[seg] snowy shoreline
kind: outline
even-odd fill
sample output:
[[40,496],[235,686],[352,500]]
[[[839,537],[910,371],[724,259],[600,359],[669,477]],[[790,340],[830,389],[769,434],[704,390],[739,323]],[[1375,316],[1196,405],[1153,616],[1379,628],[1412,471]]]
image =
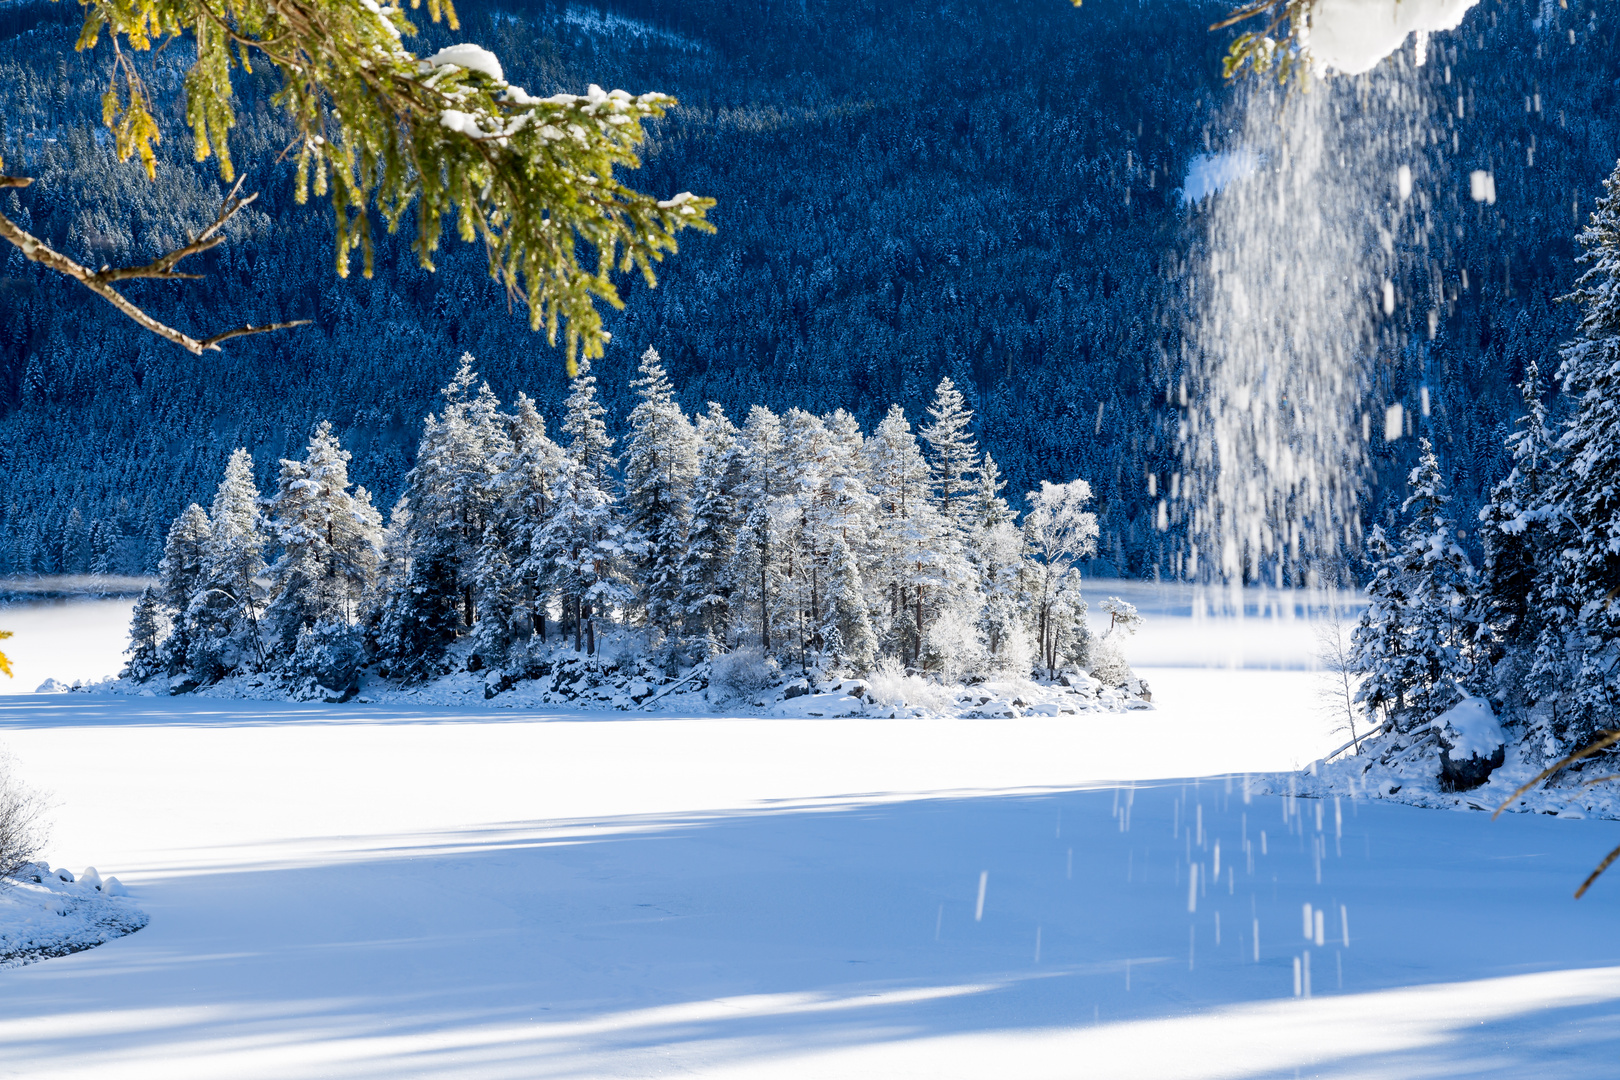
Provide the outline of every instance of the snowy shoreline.
[[149,923],[149,916],[137,906],[115,876],[103,880],[93,866],[77,876],[63,868],[52,869],[47,862],[27,863],[13,877],[0,881],[0,969],[16,967],[87,950],[143,929]]

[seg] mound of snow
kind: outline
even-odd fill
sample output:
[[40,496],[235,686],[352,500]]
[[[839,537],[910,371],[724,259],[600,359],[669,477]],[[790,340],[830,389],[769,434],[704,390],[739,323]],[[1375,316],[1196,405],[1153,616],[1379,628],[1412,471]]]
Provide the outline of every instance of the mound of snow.
[[1504,734],[1489,703],[1483,699],[1469,696],[1432,721],[1430,725],[1446,743],[1453,758],[1489,758],[1504,745]]
[[1427,52],[1427,34],[1454,30],[1478,0],[1317,0],[1311,10],[1309,32],[1304,38],[1317,73],[1330,69],[1345,76],[1365,73],[1399,49],[1410,34],[1418,34],[1418,63]]
[[89,949],[147,926],[148,916],[129,898],[127,889],[114,876],[103,880],[93,866],[76,876],[64,869],[53,870],[46,862],[26,864],[14,877],[0,881],[0,968],[17,966]]

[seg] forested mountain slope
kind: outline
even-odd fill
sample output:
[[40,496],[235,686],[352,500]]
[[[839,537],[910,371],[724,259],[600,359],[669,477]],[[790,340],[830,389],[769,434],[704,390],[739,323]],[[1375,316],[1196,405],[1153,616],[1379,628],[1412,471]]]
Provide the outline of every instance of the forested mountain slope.
[[[869,427],[897,400],[915,419],[943,373],[966,391],[981,437],[1020,494],[1046,479],[1088,478],[1098,495],[1103,570],[1152,574],[1175,535],[1154,531],[1144,472],[1173,468],[1178,414],[1164,402],[1178,350],[1180,279],[1199,221],[1178,190],[1190,162],[1222,134],[1221,37],[1204,31],[1221,4],[960,0],[932,5],[850,0],[623,0],[587,6],[466,0],[461,32],[425,27],[416,49],[467,39],[496,50],[511,78],[537,94],[598,84],[675,93],[683,104],[656,129],[635,186],[663,194],[687,190],[717,198],[717,236],[687,236],[654,291],[626,280],[627,307],[607,320],[615,341],[595,370],[615,425],[623,422],[635,360],[649,344],[664,354],[685,406],[847,408]],[[481,250],[452,242],[434,275],[419,271],[402,238],[381,245],[375,278],[336,278],[325,205],[294,206],[290,165],[274,162],[290,135],[266,101],[268,84],[246,77],[233,153],[262,195],[208,262],[204,282],[138,285],[130,291],[158,317],[193,331],[286,318],[313,318],[315,326],[239,341],[200,359],[141,332],[81,289],[0,251],[0,573],[150,570],[177,510],[208,494],[234,446],[255,447],[261,483],[328,417],[355,458],[350,474],[389,505],[415,451],[421,419],[465,350],[504,400],[523,387],[553,416],[568,387],[562,362],[488,280]],[[1571,233],[1620,151],[1620,2],[1572,0],[1570,6],[1486,3],[1447,42],[1458,50],[1446,95],[1465,97],[1454,177],[1465,189],[1470,168],[1496,171],[1497,203],[1435,202],[1471,280],[1431,343],[1419,340],[1381,365],[1377,393],[1398,398],[1428,384],[1435,404],[1428,423],[1465,515],[1503,470],[1501,443],[1520,407],[1512,386],[1532,356],[1548,371],[1572,316],[1552,302],[1573,280]],[[75,54],[76,4],[0,2],[0,122],[9,170],[39,177],[32,189],[0,195],[6,213],[89,264],[148,258],[212,217],[223,189],[209,167],[192,165],[183,127],[171,129],[156,184],[112,160],[98,119],[108,51]],[[151,60],[153,88],[173,94],[188,58],[181,43]],[[1409,466],[1410,441],[1373,448],[1387,480]],[[1400,493],[1387,482],[1373,491],[1372,518]]]

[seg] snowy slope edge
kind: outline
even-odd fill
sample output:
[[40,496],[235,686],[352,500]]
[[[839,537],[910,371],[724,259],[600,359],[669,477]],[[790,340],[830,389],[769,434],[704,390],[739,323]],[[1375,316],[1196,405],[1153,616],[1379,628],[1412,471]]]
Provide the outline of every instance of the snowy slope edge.
[[14,877],[0,882],[0,968],[14,967],[85,950],[143,929],[150,917],[136,905],[115,876],[103,880],[92,866],[77,877],[65,869],[52,870],[47,862],[25,864]]

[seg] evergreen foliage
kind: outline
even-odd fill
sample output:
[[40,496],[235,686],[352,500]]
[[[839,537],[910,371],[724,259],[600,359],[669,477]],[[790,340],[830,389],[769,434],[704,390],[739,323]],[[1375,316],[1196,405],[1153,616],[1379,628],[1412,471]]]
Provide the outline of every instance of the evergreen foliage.
[[284,460],[264,531],[247,451],[232,454],[211,515],[194,504],[172,526],[161,579],[136,605],[128,677],[178,676],[177,685],[195,685],[239,674],[274,673],[338,696],[354,693],[362,666],[407,683],[457,669],[522,673],[556,624],[580,653],[595,653],[600,626],[642,631],[670,669],[732,651],[758,658],[755,667],[856,671],[911,667],[951,682],[989,674],[1024,677],[1087,661],[1078,561],[1094,550],[1098,528],[1084,480],[1032,492],[1022,530],[1001,497],[997,468],[964,437],[973,415],[944,388],[931,431],[930,451],[953,467],[932,470],[903,410],[893,409],[869,437],[850,413],[754,408],[740,430],[715,403],[694,420],[683,412],[656,350],[645,352],[637,381],[640,397],[622,455],[603,422],[595,378],[583,364],[567,401],[566,447],[550,441],[545,418],[526,394],[505,409],[464,354],[439,412],[425,419],[416,463],[385,531],[364,489],[350,489],[345,451],[327,423],[318,424],[301,459]]
[[[445,218],[455,219],[461,240],[482,244],[491,277],[528,305],[532,329],[544,327],[553,345],[564,322],[570,367],[577,351],[598,356],[607,339],[595,303],[622,304],[609,273],[639,269],[649,287],[655,283],[652,264],[675,247],[675,234],[687,226],[711,230],[703,215],[714,202],[685,192],[663,201],[620,184],[614,169],[638,167],[645,122],[662,116],[675,102],[665,94],[608,93],[592,83],[587,93],[537,97],[507,81],[497,56],[477,45],[455,44],[420,59],[403,45],[418,30],[396,4],[358,6],[345,0],[132,0],[87,0],[76,49],[92,52],[104,33],[111,39],[112,82],[99,104],[119,161],[137,157],[150,180],[157,177],[155,145],[163,137],[146,74],[134,57],[174,38],[189,38],[195,52],[184,78],[185,120],[192,130],[195,161],[217,158],[220,176],[228,182],[236,175],[228,138],[238,121],[234,72],[268,68],[276,85],[269,96],[296,132],[283,157],[296,148],[295,202],[327,195],[334,213],[337,273],[346,277],[357,249],[367,278],[374,267],[371,207],[377,205],[391,233],[411,213],[417,227],[413,248],[421,268],[432,270]],[[28,258],[74,276],[147,327],[197,352],[218,346],[214,339],[199,343],[151,321],[106,287],[113,280],[87,276],[2,214],[0,234]],[[427,0],[431,20],[460,28],[451,0]],[[134,276],[168,277],[178,257],[167,257]],[[212,245],[206,232],[180,250],[191,254]],[[576,245],[596,254],[596,268],[581,267]],[[227,197],[221,226],[246,204]],[[0,187],[28,184],[0,177]]]
[[1383,711],[1399,731],[1426,724],[1466,693],[1478,691],[1488,672],[1490,629],[1479,608],[1480,584],[1474,567],[1458,544],[1438,459],[1428,439],[1421,440],[1421,458],[1408,479],[1409,495],[1402,507],[1411,516],[1396,545],[1391,545],[1376,526],[1369,536],[1368,549],[1375,576],[1368,588],[1369,605],[1352,637],[1352,667],[1365,676],[1356,699]]
[[[1208,33],[1177,6],[980,4],[939,11],[905,4],[737,5],[715,0],[610,0],[607,19],[580,3],[459,0],[460,31],[425,18],[406,46],[421,56],[470,40],[499,56],[506,79],[537,94],[652,85],[680,97],[679,109],[648,125],[640,172],[619,176],[645,192],[716,195],[726,214],[720,234],[682,239],[678,270],[647,290],[636,274],[613,278],[626,307],[599,306],[613,340],[594,362],[613,435],[637,400],[628,382],[643,349],[656,341],[688,414],[715,400],[740,427],[751,406],[851,412],[869,433],[894,401],[917,423],[945,374],[974,411],[977,445],[994,455],[1015,505],[1042,480],[1087,478],[1101,535],[1087,572],[1136,577],[1169,570],[1182,536],[1157,529],[1143,477],[1169,488],[1180,416],[1164,393],[1180,379],[1159,358],[1181,356],[1173,252],[1187,250],[1203,220],[1179,190],[1225,100]],[[374,277],[335,281],[329,209],[293,200],[294,162],[275,163],[298,132],[270,98],[280,76],[255,62],[256,74],[233,73],[232,161],[261,196],[229,223],[227,243],[193,259],[203,281],[131,287],[151,314],[179,327],[314,320],[302,330],[240,339],[203,358],[149,337],[89,292],[0,246],[0,465],[9,479],[0,508],[0,574],[83,573],[83,552],[115,573],[153,573],[171,519],[214,483],[232,448],[254,448],[260,489],[274,491],[279,459],[297,457],[322,417],[354,456],[349,473],[385,509],[401,496],[425,412],[439,410],[440,358],[471,350],[503,401],[527,389],[557,438],[568,385],[561,364],[510,310],[481,244],[443,243],[424,274],[410,245],[419,223],[407,218],[395,237],[376,227]],[[1577,312],[1553,301],[1573,284],[1570,232],[1591,208],[1620,136],[1620,22],[1529,4],[1503,6],[1477,33],[1451,36],[1448,60],[1410,73],[1421,99],[1455,96],[1444,69],[1467,82],[1469,109],[1426,164],[1445,295],[1434,340],[1416,303],[1417,340],[1382,357],[1368,398],[1416,407],[1420,385],[1431,390],[1430,434],[1447,467],[1457,520],[1468,523],[1510,464],[1500,442],[1521,407],[1514,387],[1533,358],[1548,377]],[[211,222],[223,195],[215,161],[194,164],[192,139],[167,137],[156,149],[158,181],[99,147],[110,47],[72,51],[84,12],[74,4],[19,0],[0,5],[0,96],[9,168],[37,178],[28,190],[0,191],[0,210],[88,267],[150,262]],[[161,52],[133,54],[164,132],[184,133],[184,84],[194,45],[180,39]],[[1363,518],[1393,532],[1416,441],[1375,439]],[[1468,172],[1490,160],[1501,196],[1494,207],[1470,202]],[[1429,295],[1428,258],[1417,280],[1394,280],[1398,296]],[[1579,45],[1542,48],[1574,27]],[[1532,82],[1545,107],[1525,112]],[[1519,148],[1535,137],[1533,168]]]

